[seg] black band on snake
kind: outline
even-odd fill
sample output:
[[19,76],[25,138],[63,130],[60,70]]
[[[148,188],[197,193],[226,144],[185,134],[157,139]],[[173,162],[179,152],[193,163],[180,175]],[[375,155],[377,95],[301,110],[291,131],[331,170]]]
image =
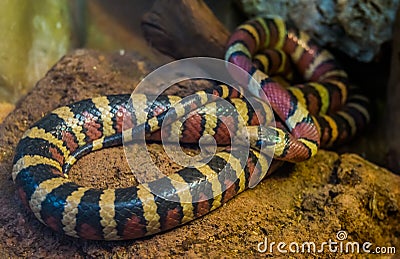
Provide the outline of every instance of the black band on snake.
[[[56,109],[44,117],[25,132],[16,149],[12,175],[22,202],[29,208],[40,221],[54,230],[71,236],[89,239],[108,240],[135,239],[170,229],[209,213],[246,189],[252,176],[264,176],[271,158],[259,151],[262,145],[275,145],[274,159],[292,162],[304,161],[314,155],[320,147],[331,147],[349,140],[368,122],[369,116],[366,107],[368,101],[364,96],[348,94],[347,75],[338,65],[330,53],[316,46],[305,33],[288,26],[279,18],[258,18],[241,25],[231,36],[227,46],[226,59],[248,71],[261,85],[277,119],[277,124],[268,128],[270,134],[277,137],[271,141],[257,124],[268,124],[273,118],[269,106],[258,100],[260,93],[250,85],[244,87],[254,95],[257,105],[256,109],[262,111],[262,118],[255,116],[254,109],[243,97],[242,92],[222,85],[194,94],[190,105],[185,105],[178,96],[159,96],[156,103],[146,103],[148,96],[136,96],[142,106],[138,105],[133,110],[128,104],[130,95],[112,95],[85,100]],[[123,122],[124,114],[131,113],[132,130],[141,129],[150,134],[150,139],[158,140],[157,132],[163,121],[184,119],[179,131],[170,134],[179,134],[181,142],[196,143],[203,134],[212,132],[218,144],[229,144],[227,128],[235,126],[236,120],[229,125],[209,122],[210,118],[204,114],[217,110],[212,96],[221,97],[229,101],[238,112],[246,115],[252,145],[247,159],[235,158],[229,150],[219,152],[206,164],[200,167],[186,168],[157,180],[128,188],[110,189],[97,189],[80,186],[65,177],[72,165],[83,155],[99,149],[122,144]],[[164,199],[153,194],[152,189],[162,185],[175,201]],[[292,66],[303,76],[306,82],[290,86],[282,77],[289,79],[296,77]],[[182,193],[176,190],[175,181],[186,183],[188,188]],[[223,178],[218,177],[220,169],[227,166],[232,172]],[[193,198],[193,203],[179,202],[181,195]],[[136,116],[138,109],[146,110],[148,117]],[[225,189],[219,196],[213,192],[218,189]],[[275,80],[267,75],[278,74],[279,78]],[[171,112],[170,117],[165,117],[166,110]]]

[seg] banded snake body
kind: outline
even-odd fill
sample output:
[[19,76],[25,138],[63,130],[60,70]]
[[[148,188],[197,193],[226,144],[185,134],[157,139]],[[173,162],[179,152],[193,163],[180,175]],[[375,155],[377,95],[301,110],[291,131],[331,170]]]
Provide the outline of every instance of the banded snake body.
[[[98,97],[82,101],[56,109],[44,117],[25,132],[16,149],[12,175],[22,202],[29,208],[40,221],[54,230],[75,237],[100,240],[115,240],[139,238],[173,228],[199,217],[219,207],[233,197],[247,188],[251,177],[265,175],[271,157],[259,152],[260,145],[271,145],[256,125],[270,122],[273,112],[260,101],[255,103],[264,116],[254,116],[254,110],[243,97],[242,89],[236,90],[223,85],[218,85],[213,88],[198,92],[194,96],[191,104],[185,105],[178,96],[160,96],[155,103],[140,102],[146,107],[137,107],[133,110],[128,107],[129,95],[117,95]],[[275,147],[274,159],[295,162],[302,161],[314,155],[320,147],[331,147],[347,141],[370,120],[366,107],[368,100],[361,95],[349,94],[347,74],[338,66],[331,54],[315,45],[307,34],[289,26],[279,18],[257,18],[240,25],[229,38],[225,59],[247,70],[260,84],[277,118],[277,127],[270,127],[271,132],[281,140]],[[218,112],[212,96],[221,97],[232,103],[237,110],[246,114],[247,124],[255,129],[251,148],[247,159],[236,159],[229,150],[218,152],[205,166],[183,169],[173,174],[154,181],[127,188],[113,189],[97,189],[80,186],[64,177],[76,160],[89,152],[111,146],[120,145],[122,141],[122,118],[127,112],[132,114],[132,127],[143,126],[146,132],[155,135],[162,122],[163,114],[174,106],[172,113],[177,120],[186,116],[180,132],[170,134],[179,134],[181,142],[196,142],[204,132],[212,132],[218,143],[226,145],[226,127],[216,123],[211,131],[206,114],[210,110]],[[279,73],[292,78],[291,63],[304,78],[306,83],[285,87],[266,74]],[[192,203],[179,202],[180,194],[175,189],[174,179],[188,185],[185,195],[194,198]],[[161,183],[170,195],[179,200],[172,201],[158,197],[150,191]],[[139,108],[149,112],[147,118],[141,119],[134,114]],[[228,166],[231,172],[222,178],[217,175],[223,166]],[[256,98],[261,98],[259,90],[249,85],[245,91],[250,91]],[[216,185],[226,186],[226,190],[219,195],[213,193]],[[208,198],[197,202],[199,196]],[[145,101],[147,96],[137,96]],[[186,114],[191,108],[188,119]]]

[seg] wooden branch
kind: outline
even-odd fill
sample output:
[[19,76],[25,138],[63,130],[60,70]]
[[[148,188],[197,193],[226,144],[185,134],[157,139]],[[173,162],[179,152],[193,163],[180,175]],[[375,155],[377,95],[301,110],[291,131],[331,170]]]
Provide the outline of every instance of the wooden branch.
[[176,59],[197,56],[203,56],[223,58],[224,52],[224,46],[229,36],[229,32],[225,27],[215,16],[212,12],[202,0],[183,0],[179,1],[173,0],[157,0],[150,11],[143,16],[142,23],[142,28],[144,36],[150,44],[161,52]]

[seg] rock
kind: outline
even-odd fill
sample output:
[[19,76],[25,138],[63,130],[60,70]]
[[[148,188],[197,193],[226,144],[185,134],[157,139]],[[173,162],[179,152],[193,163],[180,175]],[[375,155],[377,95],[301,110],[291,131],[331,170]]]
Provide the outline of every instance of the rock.
[[381,44],[391,39],[392,31],[392,27],[399,2],[398,0],[391,1],[377,0],[366,1],[348,0],[335,1],[333,0],[297,0],[293,1],[287,0],[277,0],[273,1],[263,0],[240,0],[241,5],[246,14],[252,16],[272,14],[276,14],[288,19],[292,20],[297,27],[309,33],[319,44],[339,49],[351,57],[364,62],[370,62],[379,51]]
[[[21,101],[0,127],[0,253],[2,257],[24,257],[28,255],[39,257],[158,257],[253,257],[262,255],[257,250],[257,245],[267,239],[271,242],[296,242],[311,241],[319,244],[336,239],[337,232],[348,235],[346,240],[361,243],[368,241],[377,246],[400,246],[399,234],[400,230],[400,177],[353,154],[340,155],[321,150],[316,157],[297,165],[284,167],[253,189],[247,190],[214,212],[176,229],[147,238],[134,241],[113,242],[85,241],[58,234],[41,224],[19,201],[11,176],[13,152],[24,131],[47,112],[59,106],[86,98],[112,93],[130,93],[139,80],[154,67],[145,60],[132,53],[120,54],[108,54],[85,50],[78,50],[61,59],[37,85],[33,91]],[[132,175],[126,162],[123,149],[118,147],[96,151],[79,160],[70,173],[71,178],[84,185],[98,187],[112,186],[119,187],[132,182]],[[161,166],[168,174],[176,169],[157,143],[148,146]],[[189,90],[178,86],[174,91],[180,93]],[[326,249],[321,256],[333,256]],[[282,255],[274,250],[272,255]]]

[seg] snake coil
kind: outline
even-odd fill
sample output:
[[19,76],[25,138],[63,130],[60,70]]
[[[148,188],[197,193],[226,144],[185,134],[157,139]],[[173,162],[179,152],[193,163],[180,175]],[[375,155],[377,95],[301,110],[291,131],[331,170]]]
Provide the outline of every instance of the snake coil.
[[[199,217],[219,207],[233,197],[247,188],[252,175],[262,175],[267,169],[271,158],[259,152],[259,145],[268,145],[268,140],[256,129],[253,143],[247,159],[236,159],[228,150],[219,152],[205,165],[199,167],[185,168],[173,174],[154,181],[127,188],[111,189],[97,189],[80,186],[64,176],[78,159],[91,151],[122,144],[122,122],[124,113],[132,113],[132,127],[142,126],[147,133],[155,133],[160,126],[163,111],[171,110],[172,106],[179,104],[181,97],[173,96],[158,96],[156,104],[144,101],[144,107],[137,107],[150,112],[143,121],[128,105],[130,95],[110,95],[81,101],[54,110],[37,122],[26,131],[16,149],[12,176],[22,202],[33,212],[37,219],[54,230],[74,237],[102,240],[115,240],[139,238],[173,228]],[[274,159],[296,162],[308,159],[316,153],[319,147],[331,147],[347,141],[370,120],[366,107],[368,101],[364,96],[349,93],[347,76],[328,51],[322,49],[312,42],[308,35],[289,26],[279,18],[256,18],[238,27],[229,39],[225,59],[243,68],[259,82],[278,120],[276,127],[270,127],[270,133],[277,137]],[[212,123],[202,123],[210,118],[204,115],[212,105],[214,95],[228,100],[237,110],[246,114],[249,127],[270,121],[273,113],[259,100],[257,106],[264,114],[263,119],[254,115],[254,110],[243,97],[243,93],[223,85],[218,85],[213,88],[195,94],[201,102],[192,104],[191,120],[185,120],[180,133],[182,142],[196,142]],[[194,198],[192,203],[177,202],[155,196],[151,190],[161,184],[169,194],[179,200],[181,194]],[[305,78],[305,83],[288,86],[282,81],[273,80],[269,75],[278,74],[289,78],[296,77],[292,65]],[[212,129],[218,143],[225,144],[226,127],[216,123]],[[257,100],[261,93],[244,79],[240,78]],[[187,188],[184,194],[177,192],[174,181],[186,182]],[[228,165],[231,173],[220,178],[220,168]],[[185,109],[173,109],[175,118],[185,117],[180,111]],[[219,195],[214,195],[214,190],[223,186],[227,188]],[[229,116],[230,112],[225,110],[215,116]],[[198,202],[200,196],[208,198]],[[137,96],[146,101],[147,96]]]

